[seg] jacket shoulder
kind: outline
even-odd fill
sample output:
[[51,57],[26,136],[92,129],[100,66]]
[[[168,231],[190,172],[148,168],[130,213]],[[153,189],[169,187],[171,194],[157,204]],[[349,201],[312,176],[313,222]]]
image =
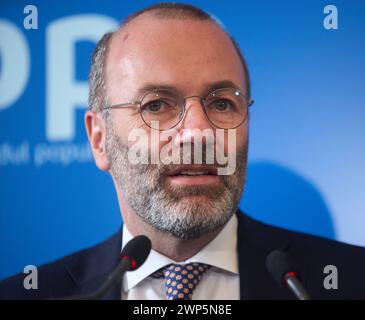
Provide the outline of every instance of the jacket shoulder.
[[243,213],[242,217],[245,228],[245,232],[249,233],[253,237],[262,245],[265,246],[269,242],[273,244],[278,243],[286,243],[290,246],[294,246],[299,250],[308,250],[322,254],[339,254],[339,255],[348,253],[365,257],[365,248],[361,246],[346,243],[319,236],[309,234],[280,227],[261,222]]
[[[365,248],[321,237],[270,225],[256,220],[244,214],[240,218],[242,227],[240,229],[238,237],[240,241],[248,243],[251,251],[256,250],[261,252],[261,259],[263,264],[269,252],[276,250],[282,250],[288,253],[300,268],[303,275],[305,286],[315,299],[354,299],[365,298],[365,294],[363,289],[365,286],[365,277],[361,276],[365,267]],[[330,290],[324,286],[324,282],[327,275],[334,274],[336,271],[338,282],[338,288],[334,290]]]
[[28,274],[20,273],[0,281],[0,299],[44,299],[70,295],[77,294],[79,289],[84,283],[105,273],[112,269],[114,265],[114,255],[111,260],[109,252],[111,247],[118,247],[120,237],[120,232],[118,232],[100,243],[73,253],[64,257],[37,267],[36,271],[37,289],[25,289],[24,285],[24,281]]

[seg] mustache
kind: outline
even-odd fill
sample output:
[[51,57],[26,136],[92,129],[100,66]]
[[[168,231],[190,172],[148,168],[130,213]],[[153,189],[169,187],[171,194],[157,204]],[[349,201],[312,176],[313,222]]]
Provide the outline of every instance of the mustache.
[[[157,166],[162,174],[167,174],[175,171],[179,169],[183,165],[187,166],[192,165],[201,165],[206,166],[212,171],[216,172],[218,168],[224,168],[226,164],[221,164],[217,162],[217,157],[213,155],[209,152],[207,152],[207,148],[198,146],[200,147],[196,153],[193,145],[189,148],[191,149],[181,148],[178,156],[174,158],[174,163],[167,164],[171,161],[171,157],[166,156],[165,158],[161,158],[160,162]],[[187,159],[189,161],[183,161]]]

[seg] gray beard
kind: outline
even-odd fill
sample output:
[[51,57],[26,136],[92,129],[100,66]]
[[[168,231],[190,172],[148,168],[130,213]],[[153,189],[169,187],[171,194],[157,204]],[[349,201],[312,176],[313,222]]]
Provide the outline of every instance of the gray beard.
[[[171,169],[175,165],[151,164],[130,164],[128,157],[129,147],[121,141],[115,132],[111,119],[107,119],[106,152],[111,168],[111,172],[120,189],[124,194],[129,205],[140,218],[154,228],[162,232],[167,233],[179,239],[185,240],[194,239],[211,232],[217,231],[225,225],[236,211],[243,191],[246,176],[247,158],[247,144],[237,151],[236,169],[234,175],[220,176],[223,182],[214,186],[172,186],[166,183],[164,173]],[[203,195],[207,197],[207,201],[193,200],[186,197],[192,195]],[[203,151],[203,163],[206,156]]]

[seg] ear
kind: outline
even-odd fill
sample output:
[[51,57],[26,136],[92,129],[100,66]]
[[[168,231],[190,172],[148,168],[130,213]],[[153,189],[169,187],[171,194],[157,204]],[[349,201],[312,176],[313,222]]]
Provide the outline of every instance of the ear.
[[94,157],[96,164],[100,170],[108,171],[110,168],[109,162],[107,158],[105,146],[105,141],[106,135],[105,124],[104,120],[99,112],[87,111],[85,114],[84,121],[87,134]]

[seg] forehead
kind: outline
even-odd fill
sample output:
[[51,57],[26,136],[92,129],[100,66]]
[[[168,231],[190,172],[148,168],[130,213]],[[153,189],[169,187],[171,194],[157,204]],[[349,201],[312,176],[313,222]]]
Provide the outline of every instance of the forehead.
[[175,86],[189,94],[202,90],[204,86],[223,80],[230,80],[243,90],[246,85],[242,65],[237,53],[230,39],[224,31],[216,24],[207,20],[175,19],[160,19],[149,16],[143,16],[137,18],[129,24],[114,34],[110,45],[106,67],[107,83],[108,90],[112,96],[119,94],[121,87],[126,94],[122,96],[129,97],[138,90],[138,88],[148,83]]

